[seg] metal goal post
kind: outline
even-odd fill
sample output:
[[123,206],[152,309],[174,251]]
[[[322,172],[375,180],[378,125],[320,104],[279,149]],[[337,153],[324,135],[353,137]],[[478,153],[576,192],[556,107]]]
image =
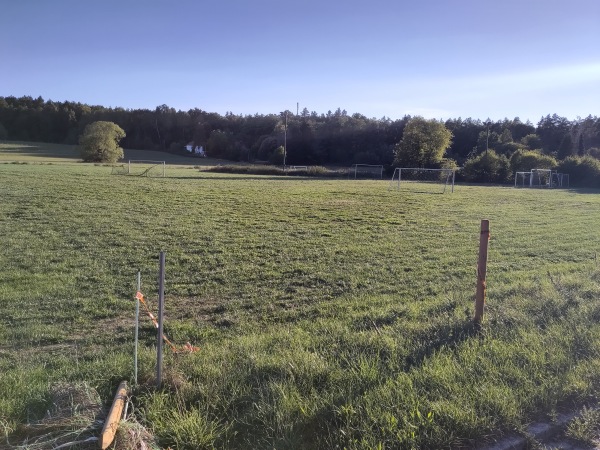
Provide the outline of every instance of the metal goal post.
[[360,177],[366,177],[383,179],[383,173],[384,169],[383,165],[357,164],[351,166],[349,173],[349,177],[354,177],[352,178],[357,179]]
[[166,163],[165,161],[145,160],[128,160],[127,171],[128,174],[132,174],[132,164],[135,168],[136,165],[144,166],[144,169],[141,175],[147,175],[149,171],[156,167],[160,167],[161,171],[161,176],[165,178],[165,171]]
[[529,171],[519,171],[515,172],[515,181],[514,188],[569,188],[569,174],[560,173],[549,169],[533,169]]
[[[402,185],[416,185],[420,190],[429,192],[437,190],[438,185],[442,194],[444,193],[449,185],[452,193],[454,191],[456,168],[429,169],[427,168],[395,168],[390,184],[389,191],[393,188],[399,191]],[[429,185],[429,189],[424,188]]]

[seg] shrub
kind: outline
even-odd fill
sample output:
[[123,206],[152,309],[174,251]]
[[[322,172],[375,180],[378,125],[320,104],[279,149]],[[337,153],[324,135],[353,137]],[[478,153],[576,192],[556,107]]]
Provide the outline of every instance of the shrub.
[[[455,181],[465,181],[464,177],[456,160],[449,158],[443,158],[440,164],[439,168],[444,169],[450,169],[455,170]],[[446,174],[440,172],[440,180],[444,180],[446,175]]]
[[560,162],[558,167],[558,171],[569,175],[570,183],[571,186],[577,187],[600,188],[600,160],[594,158],[588,155],[588,156],[579,157],[571,156]]
[[495,148],[495,149],[498,153],[503,154],[508,156],[513,154],[514,152],[525,149],[524,148],[522,144],[514,142],[508,142],[506,143],[499,143]]
[[597,159],[600,159],[600,148],[594,147],[587,149],[587,152],[589,155],[590,156]]
[[502,155],[498,155],[494,150],[490,150],[466,161],[463,168],[462,173],[467,181],[478,182],[504,183],[508,181],[510,173],[508,157]]
[[284,170],[283,168],[270,165],[219,165],[207,168],[203,167],[199,169],[202,171],[225,173],[250,174],[259,175],[298,176],[321,177],[334,177],[338,178],[347,176],[347,170],[343,169],[339,170],[333,170],[320,166],[310,166],[306,169],[302,169]]
[[440,168],[445,169],[455,169],[453,170],[459,169],[459,167],[455,159],[449,158],[443,158],[440,164]]
[[278,146],[277,138],[272,137],[268,137],[263,139],[258,150],[257,155],[257,159],[265,161],[270,159],[271,155],[274,153]]
[[331,171],[326,168],[322,166],[309,166],[306,170],[306,175],[311,176],[321,177],[332,176],[332,171]]
[[283,146],[278,146],[273,152],[270,156],[268,161],[272,164],[276,165],[280,165],[284,163],[284,160],[285,150]]
[[510,168],[513,174],[518,171],[529,171],[536,168],[543,169],[554,169],[557,167],[558,163],[554,157],[542,154],[538,151],[528,150],[517,150],[510,158]]

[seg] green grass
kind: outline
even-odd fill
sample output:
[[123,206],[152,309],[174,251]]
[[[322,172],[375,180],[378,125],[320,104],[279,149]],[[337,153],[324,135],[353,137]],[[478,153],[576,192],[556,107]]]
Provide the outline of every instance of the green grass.
[[[10,141],[0,141],[0,164],[9,162],[29,164],[51,164],[81,163],[80,151],[76,145],[56,144],[32,142]],[[124,149],[124,160],[149,160],[164,161],[168,164],[195,166],[196,165],[211,166],[222,163],[220,160],[209,158],[199,158],[183,155],[179,155],[157,151]]]
[[[596,191],[550,191],[458,185],[454,194],[437,195],[388,190],[386,181],[318,180],[220,174],[168,167],[167,179],[111,176],[110,167],[0,164],[0,230],[2,246],[0,261],[0,427],[13,443],[19,435],[18,424],[44,414],[51,381],[87,381],[109,402],[120,379],[132,379],[133,299],[137,269],[142,271],[142,290],[155,306],[159,250],[166,250],[166,334],[179,344],[189,341],[201,349],[195,354],[175,356],[166,351],[166,389],[153,390],[155,333],[149,320],[142,321],[140,381],[135,400],[139,419],[156,434],[162,445],[183,448],[456,448],[519,429],[535,418],[596,398],[600,384],[600,272],[597,260],[600,241],[595,231],[600,220],[600,197]],[[480,218],[491,219],[486,320],[479,334],[471,325]]]

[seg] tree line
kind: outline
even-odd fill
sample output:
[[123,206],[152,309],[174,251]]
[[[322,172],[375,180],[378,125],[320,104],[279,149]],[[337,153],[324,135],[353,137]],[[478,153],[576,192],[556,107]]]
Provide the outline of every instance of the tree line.
[[[184,146],[189,143],[203,146],[208,156],[236,161],[268,161],[280,163],[281,154],[279,148],[285,144],[288,164],[307,165],[394,164],[397,156],[397,148],[412,117],[407,115],[399,120],[370,118],[358,113],[350,115],[342,108],[322,115],[305,108],[297,114],[289,111],[272,114],[238,115],[229,112],[224,115],[209,112],[196,108],[183,112],[162,104],[154,109],[129,109],[91,105],[68,101],[60,102],[27,96],[19,97],[0,97],[0,139],[75,144],[87,125],[97,121],[113,122],[123,129],[126,136],[121,142],[124,148],[158,150],[176,153],[184,152]],[[495,121],[457,118],[439,122],[453,135],[444,156],[460,166],[484,154],[510,158],[515,152],[534,151],[561,161],[569,157],[600,157],[600,118],[593,116],[569,120],[556,114],[547,114],[536,125],[518,118]]]

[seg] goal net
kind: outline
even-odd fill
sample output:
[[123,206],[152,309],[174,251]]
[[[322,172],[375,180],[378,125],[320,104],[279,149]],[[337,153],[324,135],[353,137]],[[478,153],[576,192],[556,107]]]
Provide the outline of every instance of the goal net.
[[569,188],[569,175],[550,170],[551,169],[532,169],[531,171],[515,172],[515,187],[520,188]]
[[128,163],[118,166],[113,166],[112,170],[112,174],[139,176],[154,177],[165,177],[165,161],[139,160],[128,160]]
[[358,178],[373,179],[383,179],[383,165],[353,164],[349,170],[349,178],[360,179]]
[[434,193],[445,193],[447,190],[454,191],[454,185],[456,169],[436,169],[414,168],[395,168],[390,184],[390,189],[394,189],[398,190],[402,189],[410,190],[415,192]]

